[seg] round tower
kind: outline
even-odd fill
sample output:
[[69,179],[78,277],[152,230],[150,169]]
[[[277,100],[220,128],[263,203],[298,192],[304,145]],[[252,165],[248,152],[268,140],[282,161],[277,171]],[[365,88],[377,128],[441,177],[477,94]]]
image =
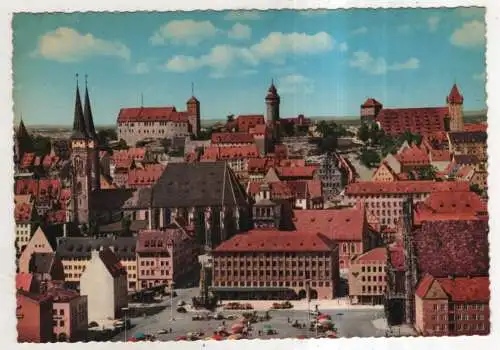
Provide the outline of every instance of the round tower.
[[280,107],[280,97],[274,84],[273,80],[268,90],[268,92],[265,98],[266,108],[266,123],[272,127],[273,134],[273,138],[275,141],[279,139],[280,131],[279,127],[280,115],[279,109]]

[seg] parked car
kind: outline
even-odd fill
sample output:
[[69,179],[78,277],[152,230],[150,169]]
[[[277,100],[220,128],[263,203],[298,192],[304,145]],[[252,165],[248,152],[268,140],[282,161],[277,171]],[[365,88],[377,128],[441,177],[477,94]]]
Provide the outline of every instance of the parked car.
[[178,307],[176,310],[177,312],[182,313],[186,313],[187,311],[184,307],[180,306],[182,307]]

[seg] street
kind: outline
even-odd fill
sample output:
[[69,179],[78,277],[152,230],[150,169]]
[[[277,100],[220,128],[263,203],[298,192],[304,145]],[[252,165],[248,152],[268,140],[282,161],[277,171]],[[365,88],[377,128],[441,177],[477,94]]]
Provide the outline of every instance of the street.
[[[145,318],[141,317],[132,319],[133,328],[127,331],[127,339],[138,333],[152,334],[156,336],[159,341],[175,340],[178,336],[185,336],[189,332],[203,332],[207,336],[211,336],[216,329],[224,324],[222,320],[199,321],[193,321],[191,317],[198,312],[177,313],[175,309],[178,301],[183,300],[190,304],[192,296],[196,295],[198,289],[177,290],[178,295],[173,300],[174,307],[173,314],[175,320],[171,322],[170,299],[166,298],[163,302],[166,308],[155,315]],[[382,308],[352,308],[348,307],[343,308],[326,310],[320,309],[320,312],[330,315],[338,330],[337,335],[341,337],[378,337],[385,336],[385,328],[376,328],[373,321],[384,317]],[[264,339],[275,338],[294,338],[299,336],[314,337],[316,333],[306,328],[302,329],[294,328],[287,320],[308,324],[308,314],[306,310],[299,310],[290,309],[286,310],[269,310],[271,318],[269,321],[255,323],[251,334],[248,338],[260,338]],[[258,331],[263,329],[264,325],[270,325],[277,331],[276,335],[269,335],[258,336]],[[225,315],[241,315],[242,311],[232,311],[226,310],[219,313]],[[123,331],[111,340],[116,341],[122,341],[126,339]],[[164,334],[158,334],[159,329],[172,329],[172,333]],[[225,320],[225,325],[228,330],[235,321]],[[257,315],[264,315],[266,311],[257,311]]]

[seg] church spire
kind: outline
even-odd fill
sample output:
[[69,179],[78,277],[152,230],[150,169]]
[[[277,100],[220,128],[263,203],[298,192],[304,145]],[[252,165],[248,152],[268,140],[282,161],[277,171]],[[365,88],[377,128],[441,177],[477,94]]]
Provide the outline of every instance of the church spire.
[[75,105],[74,112],[73,131],[72,138],[77,139],[84,139],[88,136],[85,128],[85,122],[83,112],[82,105],[79,88],[78,79],[78,74],[76,74],[76,88]]
[[87,80],[87,75],[85,75],[85,93],[84,110],[83,115],[85,123],[85,128],[87,132],[89,138],[96,139],[97,137],[93,120],[93,116],[92,113],[90,100],[88,91]]

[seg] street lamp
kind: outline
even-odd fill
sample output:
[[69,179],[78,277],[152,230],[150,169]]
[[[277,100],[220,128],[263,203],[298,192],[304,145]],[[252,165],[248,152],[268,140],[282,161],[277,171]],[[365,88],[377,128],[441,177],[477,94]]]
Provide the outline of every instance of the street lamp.
[[127,341],[127,313],[129,310],[129,308],[127,307],[122,307],[121,309],[124,313],[124,321],[125,319],[124,331],[125,341]]
[[174,288],[174,284],[175,284],[173,280],[171,281],[170,290],[171,288],[170,294],[171,308],[170,306],[171,316],[171,321],[173,321],[175,320],[173,316],[173,300]]

